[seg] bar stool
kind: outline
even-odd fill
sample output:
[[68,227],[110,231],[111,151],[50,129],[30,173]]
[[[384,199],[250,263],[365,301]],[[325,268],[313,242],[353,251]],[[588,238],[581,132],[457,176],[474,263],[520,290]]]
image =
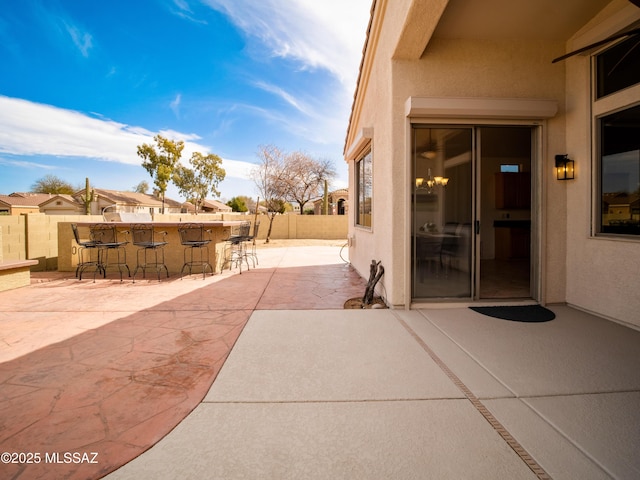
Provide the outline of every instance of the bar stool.
[[[134,224],[131,228],[132,242],[134,246],[138,247],[136,254],[136,267],[133,273],[133,283],[135,283],[135,277],[137,272],[141,267],[143,274],[143,278],[146,278],[146,268],[155,268],[157,273],[158,280],[160,281],[160,274],[163,268],[169,278],[169,273],[164,261],[164,246],[168,244],[166,240],[167,231],[160,231],[156,232],[151,224]],[[162,235],[162,240],[157,240],[157,235]],[[150,254],[152,257],[150,262],[148,258]]]
[[258,260],[256,248],[256,240],[259,230],[260,225],[260,221],[258,219],[253,226],[253,230],[252,234],[248,236],[245,243],[248,244],[250,243],[250,250],[247,248],[249,245],[245,245],[244,250],[245,248],[245,255],[251,258],[254,268],[259,263]]
[[[77,267],[75,273],[75,277],[82,281],[82,274],[87,267],[96,267],[99,265],[98,258],[98,243],[93,240],[89,239],[82,240],[79,231],[77,224],[73,223],[71,226],[74,236],[75,241],[77,245],[78,259]],[[84,255],[85,250],[87,253],[89,258],[85,260]],[[92,252],[95,252],[95,258],[92,260]]]
[[[118,232],[116,225],[106,224],[95,224],[90,226],[91,238],[97,244],[98,250],[98,264],[94,274],[94,282],[96,273],[100,271],[103,273],[103,278],[106,278],[106,272],[108,267],[113,266],[117,266],[120,276],[122,282],[122,267],[126,268],[128,276],[131,277],[130,270],[126,262],[126,251],[125,246],[129,243],[128,240],[123,241],[119,240],[119,234],[128,235],[128,231]],[[111,259],[108,257],[111,251]]]
[[[214,271],[209,261],[209,253],[208,246],[211,241],[211,230],[205,230],[203,224],[187,223],[178,227],[181,244],[185,247],[183,254],[184,263],[181,270],[181,278],[182,280],[184,270],[188,267],[190,275],[194,266],[202,268],[203,279],[205,278],[207,266],[213,275]],[[196,259],[194,259],[194,252],[197,252]]]
[[230,236],[227,238],[225,246],[225,258],[222,270],[228,264],[230,271],[234,264],[238,266],[240,270],[240,275],[242,272],[242,262],[245,261],[248,270],[249,268],[248,258],[246,254],[246,247],[245,243],[249,237],[250,226],[250,222],[244,221],[239,224],[239,225],[232,227]]

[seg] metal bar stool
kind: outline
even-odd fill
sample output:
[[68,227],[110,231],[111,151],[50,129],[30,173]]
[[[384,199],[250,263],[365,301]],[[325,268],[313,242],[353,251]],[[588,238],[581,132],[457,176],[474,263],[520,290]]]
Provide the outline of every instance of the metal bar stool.
[[[73,223],[71,226],[77,246],[78,260],[77,267],[75,273],[76,278],[82,281],[82,274],[87,267],[98,267],[99,264],[98,259],[98,243],[90,239],[82,240],[77,224]],[[84,258],[85,250],[88,255],[88,259]],[[95,252],[94,258],[92,258],[92,252]]]
[[242,272],[242,262],[245,261],[248,270],[249,268],[248,258],[246,254],[245,243],[249,235],[251,223],[247,221],[245,221],[236,226],[232,227],[230,236],[227,238],[225,248],[225,259],[222,267],[223,271],[226,265],[229,265],[230,271],[234,264],[238,266],[240,270],[240,275]]
[[[133,281],[135,284],[135,277],[138,270],[142,268],[143,278],[146,278],[146,268],[153,268],[156,270],[158,279],[160,282],[160,274],[163,268],[169,278],[169,274],[168,269],[164,261],[164,246],[168,244],[166,240],[167,231],[155,231],[152,224],[134,224],[131,228],[132,242],[134,246],[138,247],[136,254],[136,267],[133,273]],[[162,235],[162,240],[157,240],[157,235]],[[148,259],[151,255],[151,261]]]
[[[181,244],[185,247],[183,253],[184,263],[181,270],[181,278],[182,280],[184,270],[188,267],[190,275],[194,266],[202,268],[203,279],[205,278],[207,266],[213,275],[214,271],[209,261],[209,253],[208,246],[211,241],[211,230],[204,230],[204,224],[186,223],[178,227]],[[197,252],[197,254],[194,259],[194,252]]]
[[[126,262],[126,251],[125,247],[129,242],[126,240],[123,241],[119,240],[119,235],[128,235],[128,231],[118,232],[116,225],[104,224],[95,224],[90,226],[91,237],[98,247],[98,264],[94,273],[94,281],[97,272],[102,272],[104,278],[106,278],[106,272],[108,267],[113,266],[117,266],[120,276],[122,282],[123,267],[125,268],[129,277],[131,277],[130,270]],[[109,257],[111,251],[111,260]]]
[[251,258],[254,268],[259,263],[258,260],[256,248],[256,240],[259,230],[260,225],[260,221],[258,219],[254,224],[252,234],[248,236],[245,242],[246,244],[244,248],[246,257]]

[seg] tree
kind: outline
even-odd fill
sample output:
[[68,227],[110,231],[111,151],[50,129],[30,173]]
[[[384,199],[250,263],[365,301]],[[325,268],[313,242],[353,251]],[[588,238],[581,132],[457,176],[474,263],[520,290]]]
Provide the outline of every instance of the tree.
[[54,175],[48,174],[38,180],[32,185],[31,190],[34,193],[65,194],[74,194],[76,190],[71,184]]
[[150,188],[148,182],[143,180],[144,181],[139,182],[133,189],[134,193],[139,193],[146,194],[146,193],[149,189]]
[[230,207],[231,207],[234,212],[246,212],[249,210],[246,203],[245,198],[240,196],[233,197],[233,198],[225,204]]
[[303,212],[304,205],[312,199],[319,196],[325,183],[336,177],[336,172],[330,160],[316,160],[304,152],[296,151],[286,155],[284,161],[285,183],[286,187],[285,198],[290,201],[298,204],[300,208],[300,212]]
[[209,154],[205,156],[199,152],[194,152],[189,161],[193,168],[190,168],[180,165],[175,170],[173,177],[173,182],[178,188],[181,194],[186,198],[193,201],[196,207],[196,215],[199,208],[203,203],[210,191],[214,196],[219,196],[218,185],[226,176],[225,170],[221,167],[222,159],[218,156],[214,154]]
[[253,168],[250,175],[256,186],[263,204],[267,209],[267,213],[269,220],[269,226],[266,238],[266,243],[269,242],[271,232],[274,218],[279,213],[284,213],[285,209],[285,203],[284,198],[286,194],[285,170],[285,156],[283,152],[273,145],[260,146],[257,155],[260,160],[259,164]]
[[166,189],[174,171],[179,162],[184,145],[183,141],[175,141],[164,138],[160,135],[155,135],[154,140],[158,147],[147,144],[143,144],[137,147],[137,155],[143,159],[142,166],[152,177],[159,193],[162,199],[162,214],[165,210],[164,205]]

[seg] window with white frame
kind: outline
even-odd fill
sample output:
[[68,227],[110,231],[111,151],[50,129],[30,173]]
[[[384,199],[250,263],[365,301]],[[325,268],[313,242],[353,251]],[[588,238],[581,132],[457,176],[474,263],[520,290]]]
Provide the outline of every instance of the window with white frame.
[[629,235],[640,236],[640,103],[629,104],[628,95],[618,94],[630,87],[640,84],[640,37],[631,37],[598,54],[595,60],[596,103],[600,98],[607,96],[609,103],[609,111],[601,114],[596,118],[597,150],[597,163],[598,171],[597,188],[598,210],[597,233],[615,235]]
[[356,162],[355,168],[356,170],[356,196],[357,206],[356,223],[357,225],[371,228],[372,224],[372,154],[370,146],[360,158]]

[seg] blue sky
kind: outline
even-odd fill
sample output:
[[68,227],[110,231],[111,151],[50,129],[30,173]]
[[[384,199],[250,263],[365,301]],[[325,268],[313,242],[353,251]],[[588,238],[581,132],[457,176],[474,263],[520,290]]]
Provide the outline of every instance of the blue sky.
[[[284,150],[302,150],[317,158],[332,160],[339,174],[332,188],[347,186],[347,167],[341,156],[372,0],[112,0],[106,1],[68,0],[0,0],[0,194],[29,190],[35,181],[50,173],[78,187],[88,176],[93,187],[129,191],[144,179],[153,187],[152,177],[141,167],[135,148],[142,143],[152,143],[156,133],[186,143],[182,158],[185,164],[193,151],[220,155],[228,177],[220,184],[221,197],[227,200],[236,195],[258,195],[248,175],[260,145],[273,144]],[[170,187],[166,196],[179,199],[176,188]]]

